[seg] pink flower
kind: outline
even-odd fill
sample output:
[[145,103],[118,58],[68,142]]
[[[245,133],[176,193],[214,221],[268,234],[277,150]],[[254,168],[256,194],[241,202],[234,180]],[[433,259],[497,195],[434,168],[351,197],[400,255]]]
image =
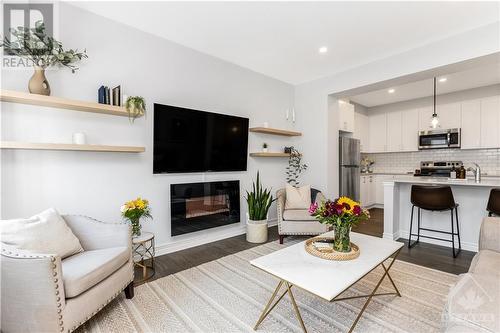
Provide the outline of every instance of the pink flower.
[[309,212],[312,216],[312,214],[316,214],[318,206],[318,204],[316,203],[312,203],[309,208]]
[[354,215],[359,216],[361,215],[362,211],[361,207],[359,205],[355,205],[353,208],[353,211]]

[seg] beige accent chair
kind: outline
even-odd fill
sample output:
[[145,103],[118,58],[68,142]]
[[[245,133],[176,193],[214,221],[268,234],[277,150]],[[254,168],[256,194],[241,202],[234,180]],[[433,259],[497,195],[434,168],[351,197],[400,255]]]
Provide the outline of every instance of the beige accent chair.
[[500,332],[500,217],[485,217],[481,226],[479,244],[479,251],[472,260],[468,273],[462,274],[456,284],[449,292],[445,313],[446,325],[446,332],[450,333],[455,332]]
[[75,235],[79,239],[84,251],[64,259],[52,254],[37,254],[16,249],[3,243],[1,251],[1,328],[3,333],[20,332],[71,332],[90,318],[124,290],[128,299],[133,297],[133,281],[134,275],[131,242],[131,229],[128,223],[104,223],[84,216],[66,215],[64,219]]
[[[318,235],[328,231],[328,226],[320,223],[313,217],[309,214],[308,209],[285,209],[286,197],[286,193],[285,189],[278,190],[276,195],[277,199],[277,204],[278,226],[279,240],[280,244],[283,244],[284,237],[288,235]],[[327,200],[322,193],[318,191],[315,200],[318,204]]]

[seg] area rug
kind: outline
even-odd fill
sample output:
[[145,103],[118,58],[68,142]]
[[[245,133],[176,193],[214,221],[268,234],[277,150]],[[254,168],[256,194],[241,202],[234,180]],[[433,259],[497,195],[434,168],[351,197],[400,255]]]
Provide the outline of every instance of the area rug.
[[[77,332],[253,332],[253,327],[278,282],[276,278],[250,265],[250,260],[277,250],[284,246],[274,242],[243,251],[148,283],[136,288],[134,299],[128,300],[122,295],[112,302],[85,324],[79,328]],[[389,296],[380,296],[373,299],[355,328],[355,332],[437,332],[442,330],[442,314],[449,289],[457,281],[457,276],[397,260],[390,271],[403,297]],[[364,303],[365,298],[330,303],[299,289],[295,289],[294,293],[308,332],[347,332]],[[285,297],[259,327],[258,332],[301,332],[301,328],[296,319],[289,298]],[[344,293],[345,297],[369,293],[374,287],[383,272],[381,268],[372,272]],[[378,292],[392,292],[390,283],[386,278]],[[327,275],[324,283],[329,283]]]

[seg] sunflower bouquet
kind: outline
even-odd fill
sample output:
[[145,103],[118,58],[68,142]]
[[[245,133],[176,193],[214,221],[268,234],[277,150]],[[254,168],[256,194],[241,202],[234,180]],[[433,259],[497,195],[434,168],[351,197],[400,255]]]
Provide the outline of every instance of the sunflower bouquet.
[[129,201],[122,205],[120,209],[123,217],[131,223],[132,227],[132,232],[133,236],[140,236],[142,227],[140,223],[140,219],[144,217],[145,218],[152,218],[151,214],[148,200],[143,199],[139,197],[137,199]]
[[369,212],[365,209],[361,208],[360,203],[353,200],[347,197],[341,197],[333,201],[328,200],[320,204],[316,203],[310,204],[309,213],[317,219],[321,223],[331,225],[334,231],[334,239],[333,244],[334,250],[341,252],[351,252],[350,235],[351,226],[369,218]]

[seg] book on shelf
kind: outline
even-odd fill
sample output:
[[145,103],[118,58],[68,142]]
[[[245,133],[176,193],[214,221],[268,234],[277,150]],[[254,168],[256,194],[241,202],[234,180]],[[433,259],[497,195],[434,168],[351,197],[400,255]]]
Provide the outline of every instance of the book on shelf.
[[103,104],[107,104],[105,103],[106,95],[106,91],[104,86],[101,86],[98,90],[98,103]]
[[119,106],[121,106],[121,87],[119,84],[118,86],[112,89],[112,105]]

